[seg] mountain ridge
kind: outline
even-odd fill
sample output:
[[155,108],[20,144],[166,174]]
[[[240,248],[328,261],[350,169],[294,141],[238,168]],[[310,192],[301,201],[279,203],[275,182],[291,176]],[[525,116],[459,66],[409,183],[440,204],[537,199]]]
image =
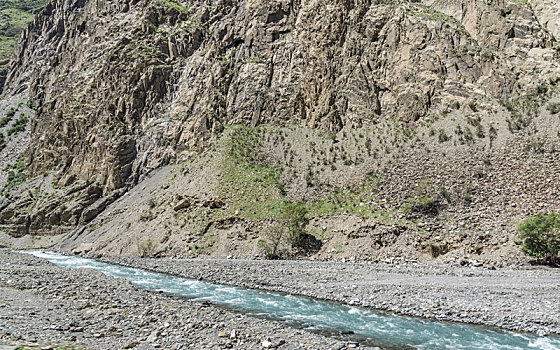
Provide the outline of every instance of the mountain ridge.
[[[37,109],[31,125],[31,141],[25,155],[30,180],[2,199],[0,218],[2,229],[16,236],[70,232],[59,244],[69,251],[84,244],[94,251],[116,255],[175,255],[262,256],[259,246],[284,203],[306,202],[312,237],[322,244],[312,255],[318,258],[386,259],[397,256],[418,260],[443,259],[459,261],[471,255],[494,264],[523,257],[515,243],[515,223],[530,214],[560,208],[555,195],[560,185],[551,174],[557,164],[558,117],[546,108],[556,102],[558,78],[557,25],[551,14],[559,7],[546,1],[348,1],[220,2],[130,1],[126,2],[56,1],[49,4],[25,32],[9,64],[3,91],[5,97],[29,87],[30,105]],[[142,183],[153,173],[152,194],[142,192]],[[138,203],[127,202],[125,193],[136,193]],[[157,169],[175,163],[168,175]],[[513,208],[511,194],[521,202]]]

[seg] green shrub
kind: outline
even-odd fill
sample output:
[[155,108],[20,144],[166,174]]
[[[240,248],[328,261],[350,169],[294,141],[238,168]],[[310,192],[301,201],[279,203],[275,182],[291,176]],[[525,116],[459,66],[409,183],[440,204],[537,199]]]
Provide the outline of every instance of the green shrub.
[[538,215],[528,218],[521,223],[518,228],[519,237],[522,241],[522,249],[531,256],[534,256],[545,262],[552,264],[557,264],[560,251],[560,214],[555,213],[544,215],[539,213]]
[[280,259],[288,251],[283,251],[287,244],[293,248],[301,249],[305,249],[304,241],[307,234],[305,228],[310,220],[307,217],[308,210],[304,204],[298,203],[288,203],[283,207],[281,212],[276,219],[274,224],[267,228],[264,232],[264,238],[257,240],[257,248],[263,252],[268,259]]
[[6,116],[10,118],[11,118],[15,115],[15,111],[14,108],[9,108],[11,109],[7,112]]
[[515,107],[512,100],[505,99],[501,101],[502,105],[510,112],[514,112],[516,108]]
[[541,94],[539,95],[546,94],[548,92],[548,88],[545,84],[541,84],[537,86],[537,94]]
[[288,233],[288,237],[290,242],[293,247],[298,247],[301,245],[305,232],[305,228],[309,221],[307,217],[307,209],[304,204],[298,203],[288,203],[284,208],[280,217],[280,221],[286,229]]
[[11,118],[7,116],[4,116],[4,117],[0,119],[0,127],[3,127],[8,124],[11,120]]
[[497,130],[494,125],[495,124],[490,124],[489,133],[490,140],[491,142],[497,138]]
[[449,191],[444,187],[440,187],[440,193],[441,197],[442,197],[449,203],[453,202],[452,201],[452,195],[450,191]]
[[6,116],[2,117],[0,120],[0,127],[3,127],[9,123],[12,119],[15,114],[15,110],[12,108],[7,112]]
[[476,134],[478,138],[483,138],[485,137],[485,133],[484,128],[482,125],[483,124],[478,124],[476,128]]
[[30,100],[28,100],[26,104],[28,108],[32,109],[33,110],[37,109],[36,108],[32,101]]
[[10,136],[13,134],[18,133],[25,130],[26,125],[28,121],[28,117],[23,114],[21,114],[19,118],[15,121],[11,128],[7,130],[7,135]]
[[285,233],[285,229],[281,226],[276,224],[267,229],[265,232],[267,240],[262,238],[257,241],[257,247],[263,251],[268,259],[279,259],[281,255],[280,249],[283,238]]
[[438,214],[440,210],[441,205],[439,201],[427,195],[421,196],[422,197],[408,199],[406,204],[403,206],[403,210],[405,213],[414,214],[429,215],[434,216]]

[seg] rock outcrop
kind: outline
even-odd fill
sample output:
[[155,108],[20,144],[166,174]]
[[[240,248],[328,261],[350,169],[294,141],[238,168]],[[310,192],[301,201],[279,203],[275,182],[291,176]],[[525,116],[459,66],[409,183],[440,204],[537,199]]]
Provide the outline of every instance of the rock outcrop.
[[[171,163],[195,162],[212,175],[188,167],[178,176],[203,185],[164,197],[171,211],[191,212],[227,210],[233,206],[232,197],[223,190],[224,177],[230,176],[223,150],[237,140],[231,126],[238,125],[263,131],[257,136],[245,136],[259,166],[279,166],[281,187],[273,193],[284,201],[304,200],[310,202],[327,198],[340,189],[363,186],[369,173],[393,174],[387,188],[402,188],[392,209],[400,211],[421,175],[418,168],[404,172],[415,176],[394,177],[395,163],[404,164],[409,149],[424,149],[414,159],[428,158],[437,163],[449,159],[452,167],[464,154],[503,156],[512,144],[525,144],[542,129],[544,150],[556,140],[554,118],[543,107],[556,91],[560,69],[556,47],[557,23],[553,14],[559,6],[538,0],[529,2],[500,0],[350,1],[204,1],[136,0],[120,1],[52,0],[25,32],[5,73],[4,96],[27,89],[33,105],[37,107],[26,157],[30,179],[46,173],[52,174],[51,206],[43,206],[41,200],[26,213],[30,201],[19,195],[7,195],[1,221],[7,231],[30,233],[65,231],[94,219],[102,210],[154,170]],[[61,215],[59,207],[69,199],[64,190],[77,183],[87,184],[74,195],[72,215]],[[212,199],[222,204],[214,208],[177,202],[177,198],[198,198],[199,204]],[[245,220],[267,217],[257,208],[253,214],[230,213]],[[464,179],[437,179],[436,183],[464,183]],[[213,230],[211,219],[201,231]],[[216,163],[207,167],[203,160]]]
[[549,0],[530,0],[529,3],[537,18],[540,24],[545,28],[553,34],[556,39],[560,38],[560,5],[557,1]]

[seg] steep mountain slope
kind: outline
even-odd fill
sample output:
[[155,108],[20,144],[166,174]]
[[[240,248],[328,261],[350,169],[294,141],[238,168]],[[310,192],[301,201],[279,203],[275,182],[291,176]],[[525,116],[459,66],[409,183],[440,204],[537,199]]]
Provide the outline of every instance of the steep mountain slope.
[[309,217],[307,253],[323,257],[389,258],[399,256],[414,259],[464,259],[468,254],[495,261],[518,257],[519,250],[514,243],[514,227],[522,218],[538,211],[560,209],[557,147],[560,129],[555,103],[560,74],[553,12],[559,6],[545,1],[344,1],[219,1],[66,1],[52,1],[27,29],[8,68],[3,97],[29,88],[30,106],[37,106],[22,174],[30,180],[4,193],[0,216],[3,229],[13,235],[70,233],[61,244],[70,250],[78,245],[109,254],[207,254],[249,256],[262,254],[272,234],[266,229],[279,219],[286,203],[305,202]]

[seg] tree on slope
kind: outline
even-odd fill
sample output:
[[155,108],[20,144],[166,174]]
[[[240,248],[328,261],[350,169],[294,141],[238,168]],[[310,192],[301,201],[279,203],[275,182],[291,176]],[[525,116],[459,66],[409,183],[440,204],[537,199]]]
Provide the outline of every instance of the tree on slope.
[[550,264],[555,265],[559,262],[560,248],[560,214],[552,213],[547,215],[541,214],[529,218],[525,220],[519,225],[518,230],[519,236],[522,241],[522,249],[527,253],[538,258],[543,261]]

